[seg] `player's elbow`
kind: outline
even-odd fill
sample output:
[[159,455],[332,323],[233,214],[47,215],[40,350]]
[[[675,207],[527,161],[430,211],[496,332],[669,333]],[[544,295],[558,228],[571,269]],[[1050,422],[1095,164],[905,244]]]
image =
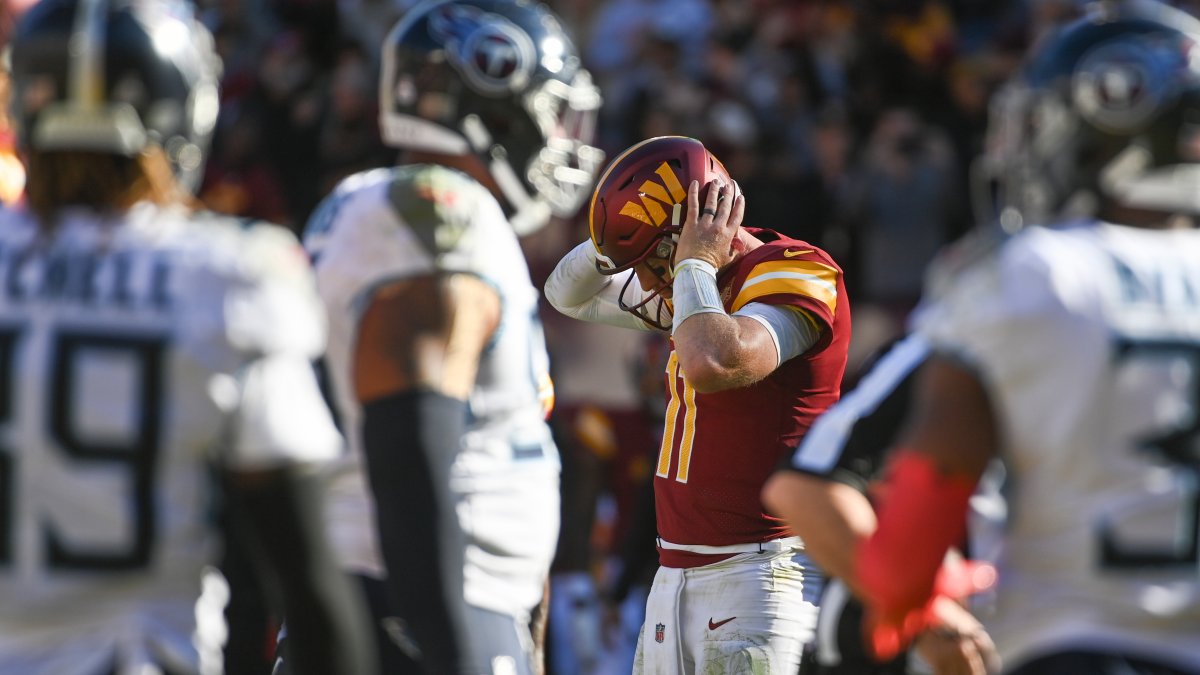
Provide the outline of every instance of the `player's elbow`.
[[763,505],[770,513],[780,516],[787,511],[788,501],[791,491],[787,483],[788,474],[782,471],[778,471],[769,477],[764,484],[760,494],[760,498]]
[[564,315],[574,317],[578,312],[578,308],[570,305],[564,302],[563,298],[558,297],[547,287],[544,294],[548,302],[555,310]]
[[699,394],[714,393],[744,386],[751,383],[740,371],[736,364],[722,359],[718,355],[709,353],[692,354],[686,355],[677,351],[680,369],[688,384]]
[[817,507],[826,503],[823,495],[829,484],[827,480],[789,470],[778,470],[765,482],[760,494],[762,503],[769,512],[781,518],[801,536],[811,531],[815,521],[820,519],[822,513],[827,513],[826,509]]
[[712,393],[749,386],[768,376],[779,365],[774,347],[755,339],[756,335],[752,332],[741,330],[736,322],[728,321],[709,325],[699,324],[688,326],[698,318],[689,318],[674,335],[675,349],[680,369],[689,386],[699,393]]
[[568,314],[573,305],[566,298],[567,292],[559,285],[548,281],[543,287],[543,295],[551,306],[561,313]]
[[803,505],[808,497],[808,487],[805,483],[806,476],[793,471],[781,469],[777,471],[766,480],[760,493],[762,503],[768,512],[787,521],[789,525],[795,527],[792,521],[802,519],[805,510]]
[[589,309],[593,303],[592,298],[588,297],[582,300],[576,297],[570,297],[568,293],[548,285],[544,289],[544,295],[550,305],[561,314],[571,318],[585,321],[590,320]]

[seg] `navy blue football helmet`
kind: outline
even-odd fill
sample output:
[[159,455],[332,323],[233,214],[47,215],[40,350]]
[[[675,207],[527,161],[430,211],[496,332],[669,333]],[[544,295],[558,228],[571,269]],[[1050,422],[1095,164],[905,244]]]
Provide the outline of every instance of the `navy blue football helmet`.
[[1116,0],[1091,3],[1084,16],[1050,35],[1035,47],[1018,76],[993,99],[987,151],[981,161],[982,173],[995,182],[996,204],[982,219],[996,219],[1009,232],[1026,223],[1095,216],[1111,205],[1173,213],[1200,214],[1200,20],[1155,0]]
[[525,0],[431,0],[408,11],[390,33],[383,47],[380,89],[380,124],[383,141],[393,147],[459,155],[474,154],[483,160],[504,197],[511,222],[520,235],[544,226],[551,215],[569,217],[575,213],[589,194],[604,155],[591,145],[600,97],[564,25],[542,4]]
[[184,187],[196,189],[219,108],[218,87],[219,63],[210,33],[194,18],[192,4],[173,0],[42,0],[25,13],[16,27],[11,47],[12,109],[21,147],[41,151],[84,151],[134,156],[153,145],[163,148]]

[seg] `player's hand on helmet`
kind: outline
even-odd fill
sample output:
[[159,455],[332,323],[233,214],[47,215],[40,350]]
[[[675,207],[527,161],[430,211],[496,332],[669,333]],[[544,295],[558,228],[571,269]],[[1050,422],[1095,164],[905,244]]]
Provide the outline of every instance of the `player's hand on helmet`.
[[692,181],[688,189],[686,217],[681,232],[675,256],[675,262],[690,258],[704,260],[719,270],[735,258],[733,243],[743,218],[745,205],[744,198],[736,188],[736,184],[724,184],[714,181],[708,184],[707,194],[702,205],[700,198],[700,186],[698,181]]
[[929,667],[935,675],[986,675],[998,672],[998,658],[994,644],[982,625],[968,610],[949,598],[942,596],[935,599],[931,607],[932,625],[917,636],[914,647],[918,655]]

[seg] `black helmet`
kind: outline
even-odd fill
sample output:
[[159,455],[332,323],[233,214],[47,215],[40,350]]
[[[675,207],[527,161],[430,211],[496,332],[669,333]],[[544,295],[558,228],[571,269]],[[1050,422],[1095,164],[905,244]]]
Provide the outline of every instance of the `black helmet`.
[[11,105],[22,147],[42,151],[87,151],[134,156],[153,144],[162,147],[185,187],[196,188],[219,107],[217,81],[219,65],[209,32],[194,19],[191,3],[169,0],[42,0],[25,13],[14,32],[11,56],[13,87]]
[[1200,213],[1200,20],[1155,0],[1117,0],[1092,3],[1084,17],[1045,37],[1032,51],[1019,75],[993,99],[987,152],[981,161],[985,174],[996,181],[999,223],[1008,231],[1025,223],[1096,215],[1101,208],[1112,204],[1171,213]]
[[406,13],[390,33],[383,47],[380,92],[380,124],[383,140],[390,146],[456,155],[475,154],[484,161],[504,196],[513,226],[522,235],[544,225],[551,214],[566,217],[574,214],[589,194],[604,154],[591,144],[600,97],[565,27],[543,4],[521,0],[438,0],[421,4]]

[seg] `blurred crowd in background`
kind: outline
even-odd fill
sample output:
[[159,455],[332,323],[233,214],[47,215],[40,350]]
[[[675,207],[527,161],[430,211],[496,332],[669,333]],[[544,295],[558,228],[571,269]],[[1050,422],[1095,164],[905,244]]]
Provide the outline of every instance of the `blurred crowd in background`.
[[[571,27],[605,97],[598,142],[610,155],[645,137],[666,134],[694,135],[715,151],[748,194],[747,221],[819,243],[843,262],[858,306],[877,303],[899,318],[919,294],[922,270],[936,248],[970,226],[968,165],[981,148],[989,92],[1010,73],[1030,40],[1065,12],[1075,11],[1076,0],[830,0],[559,0],[548,3]],[[201,198],[214,208],[301,227],[317,200],[343,175],[393,160],[376,138],[377,46],[411,0],[197,0],[204,21],[213,32],[225,64],[222,117]],[[586,222],[550,230],[536,245],[537,258],[553,261],[582,235]]]
[[[925,267],[939,248],[972,227],[970,165],[984,148],[988,97],[1013,71],[1030,42],[1063,17],[1078,11],[1079,0],[551,0],[548,4],[569,24],[604,97],[597,142],[611,156],[640,139],[669,133],[697,137],[721,159],[747,195],[746,222],[817,243],[842,264],[856,317],[849,375],[870,350],[899,333],[920,292]],[[376,120],[378,49],[384,37],[412,0],[196,0],[198,12],[213,34],[224,63],[221,116],[199,198],[214,210],[277,222],[299,232],[320,198],[342,177],[366,168],[392,164],[396,156],[380,143]],[[661,423],[662,339],[570,320],[549,309],[545,314],[558,396],[557,422],[564,459],[564,520],[557,575],[587,581],[566,594],[568,610],[583,617],[570,650],[574,658],[598,658],[577,642],[604,633],[605,600],[618,600],[654,572],[653,518],[644,493]],[[564,252],[587,236],[587,222],[580,218],[547,228],[524,242],[538,286]],[[12,136],[0,116],[0,200],[19,193],[20,169],[12,153]],[[0,47],[5,43],[15,15],[35,0],[0,0]],[[600,672],[600,664],[558,663],[558,674]],[[1200,14],[1200,1],[1173,3]]]
[[[969,164],[982,148],[988,94],[1011,73],[1027,45],[1063,15],[1075,11],[1080,0],[552,0],[548,3],[569,25],[604,96],[598,144],[610,154],[651,135],[676,134],[698,137],[722,159],[748,196],[747,221],[820,243],[843,263],[858,307],[879,306],[895,321],[901,319],[919,293],[923,268],[937,248],[970,227]],[[345,174],[393,162],[394,154],[379,143],[376,119],[378,49],[387,31],[415,0],[195,0],[202,20],[212,31],[224,63],[221,119],[200,197],[213,209],[279,222],[299,231],[316,202]],[[537,259],[553,260],[585,231],[586,222],[550,230],[530,247]],[[0,44],[16,13],[36,0],[5,0],[0,19]]]

